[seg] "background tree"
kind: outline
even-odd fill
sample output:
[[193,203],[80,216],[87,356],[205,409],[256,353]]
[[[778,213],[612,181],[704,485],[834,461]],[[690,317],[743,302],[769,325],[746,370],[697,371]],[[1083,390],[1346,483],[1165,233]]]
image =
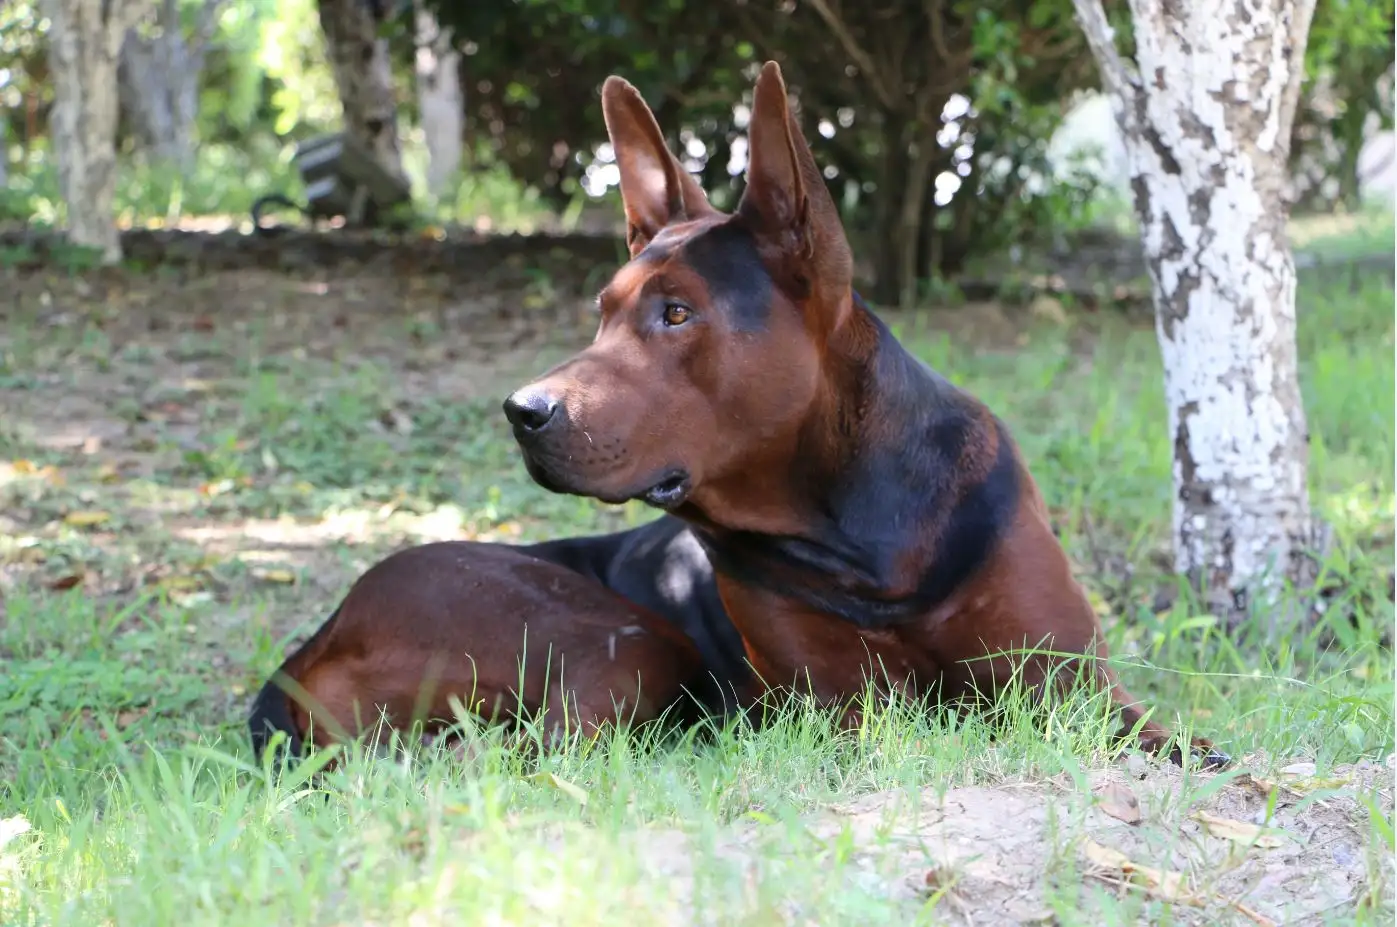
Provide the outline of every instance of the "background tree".
[[49,0],[44,8],[51,22],[48,45],[54,100],[49,126],[58,163],[58,177],[67,208],[66,229],[70,242],[100,250],[103,262],[113,263],[121,259],[121,247],[112,212],[117,165],[115,143],[118,118],[117,68],[119,52],[127,30],[143,12],[145,4],[136,0]]
[[187,174],[194,164],[194,129],[198,115],[199,79],[225,0],[200,0],[194,7],[193,28],[185,30],[181,0],[162,0],[126,34],[121,50],[119,69],[121,107],[131,120],[144,150],[158,163],[176,168],[181,174]]
[[1296,272],[1287,236],[1287,157],[1314,0],[1265,0],[1216,8],[1132,0],[1129,7],[1135,61],[1122,57],[1100,0],[1074,0],[1124,137],[1141,234],[1152,281],[1174,453],[1174,542],[1177,569],[1203,587],[1215,612],[1238,622],[1255,602],[1271,602],[1282,581],[1310,579],[1308,554],[1313,537],[1307,486],[1308,434],[1299,386],[1296,349]]
[[769,57],[780,61],[817,154],[867,265],[863,275],[879,301],[912,303],[923,280],[961,270],[972,255],[997,250],[1052,228],[1051,215],[1084,211],[1095,185],[1083,175],[1063,185],[1040,182],[1047,171],[1047,144],[1069,93],[1094,78],[1067,0],[911,3],[901,0],[859,3],[824,0],[798,4],[767,0],[738,4],[651,3],[640,0],[533,0],[504,4],[464,4],[425,0],[472,50],[470,107],[474,126],[514,174],[559,200],[567,199],[604,141],[595,89],[609,72],[626,75],[652,103],[674,146],[720,204],[733,201],[740,185],[745,140],[733,103],[750,93],[750,69]]
[[365,147],[386,170],[400,178],[405,178],[398,129],[398,106],[388,40],[378,34],[385,17],[385,3],[362,0],[318,0],[320,22],[343,109],[344,131]]
[[1394,34],[1394,9],[1392,3],[1351,2],[1347,0],[1318,0],[1305,54],[1305,87],[1292,125],[1290,154],[1295,206],[1312,212],[1339,207],[1353,211],[1361,206],[1360,154],[1375,132],[1393,130]]
[[415,4],[415,69],[419,116],[427,149],[426,185],[431,194],[440,196],[448,193],[447,185],[460,169],[463,155],[465,102],[463,97],[460,71],[461,55],[453,46],[449,30],[442,27],[431,10],[418,0]]

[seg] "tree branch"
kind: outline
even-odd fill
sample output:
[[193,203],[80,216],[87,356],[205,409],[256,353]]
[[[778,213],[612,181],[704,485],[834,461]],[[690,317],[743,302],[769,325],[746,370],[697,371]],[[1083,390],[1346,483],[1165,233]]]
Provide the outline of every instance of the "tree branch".
[[924,10],[928,18],[930,37],[933,51],[942,59],[950,59],[952,56],[946,44],[942,20],[943,0],[924,0]]
[[870,55],[863,49],[842,20],[826,0],[809,0],[810,4],[825,22],[855,64],[866,77],[880,102],[887,110],[894,110],[896,106],[896,95],[885,85],[880,72]]
[[1120,94],[1128,98],[1135,88],[1130,74],[1115,45],[1113,28],[1109,23],[1100,0],[1073,0],[1075,11],[1101,75],[1103,87],[1107,92]]

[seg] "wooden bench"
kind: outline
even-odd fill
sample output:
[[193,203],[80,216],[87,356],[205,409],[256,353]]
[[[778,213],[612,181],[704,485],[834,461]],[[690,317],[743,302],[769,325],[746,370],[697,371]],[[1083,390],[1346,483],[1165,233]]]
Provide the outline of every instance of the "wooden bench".
[[307,201],[305,205],[295,203],[283,194],[269,194],[258,199],[251,208],[255,234],[270,234],[274,229],[262,226],[261,217],[267,206],[278,205],[298,210],[313,222],[341,217],[349,227],[374,227],[387,224],[397,225],[394,214],[398,208],[410,202],[410,187],[406,180],[396,177],[377,162],[367,150],[343,132],[311,138],[298,145],[293,161],[304,183]]

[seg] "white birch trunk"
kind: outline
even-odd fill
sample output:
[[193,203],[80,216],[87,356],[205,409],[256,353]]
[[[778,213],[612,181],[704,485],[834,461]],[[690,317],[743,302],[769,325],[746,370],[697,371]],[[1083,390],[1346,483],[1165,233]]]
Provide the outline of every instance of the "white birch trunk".
[[[1132,70],[1119,58],[1099,0],[1074,0],[1120,123],[1152,284],[1174,456],[1173,528],[1177,569],[1203,588],[1215,613],[1235,624],[1256,605],[1272,605],[1283,581],[1307,582],[1313,536],[1307,488],[1308,434],[1299,388],[1295,336],[1296,272],[1287,236],[1288,146],[1314,0],[1229,0],[1218,5],[1129,0],[1137,54]],[[1274,630],[1276,609],[1266,608]]]
[[327,56],[331,64],[343,109],[344,131],[374,154],[375,160],[391,174],[406,182],[397,130],[396,105],[388,41],[377,36],[378,20],[365,0],[318,0],[319,18],[327,46]]
[[155,19],[155,28],[150,30],[129,29],[121,50],[119,73],[122,108],[131,116],[142,145],[152,159],[187,173],[193,166],[195,156],[194,127],[198,112],[198,83],[224,0],[205,0],[192,34],[186,37],[180,18],[178,0],[161,0]]
[[56,156],[60,188],[66,207],[66,231],[69,242],[98,249],[105,263],[115,263],[121,260],[120,238],[113,220],[113,205],[117,166],[115,144],[118,119],[117,69],[119,52],[125,32],[141,11],[141,0],[47,0],[44,9],[50,20],[49,55],[54,91],[54,104],[48,121]]
[[449,192],[447,186],[461,165],[463,154],[464,100],[460,76],[460,55],[452,46],[450,32],[442,28],[434,15],[421,1],[416,2],[416,77],[420,117],[429,158],[426,175],[427,187],[432,194],[439,197]]

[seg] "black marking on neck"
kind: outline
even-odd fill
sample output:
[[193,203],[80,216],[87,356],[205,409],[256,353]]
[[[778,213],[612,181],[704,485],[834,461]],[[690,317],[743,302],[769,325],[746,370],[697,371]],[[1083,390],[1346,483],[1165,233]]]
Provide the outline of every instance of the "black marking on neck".
[[[864,433],[852,435],[851,456],[840,464],[831,484],[814,478],[804,481],[820,490],[811,507],[810,524],[799,536],[772,536],[697,522],[694,529],[718,572],[742,584],[763,589],[864,628],[884,627],[917,620],[943,602],[982,568],[1016,517],[1021,486],[1019,465],[1008,430],[977,403],[905,351],[888,329],[870,313],[880,333],[877,354],[869,360],[864,400],[877,410],[877,434],[898,436],[895,445]],[[976,434],[988,425],[995,430],[995,457],[980,482],[966,486],[962,456],[968,443],[990,437]],[[903,557],[918,549],[927,550],[927,559],[910,593],[894,592],[907,587]],[[865,308],[855,293],[855,305]]]

